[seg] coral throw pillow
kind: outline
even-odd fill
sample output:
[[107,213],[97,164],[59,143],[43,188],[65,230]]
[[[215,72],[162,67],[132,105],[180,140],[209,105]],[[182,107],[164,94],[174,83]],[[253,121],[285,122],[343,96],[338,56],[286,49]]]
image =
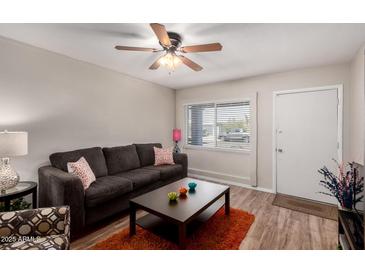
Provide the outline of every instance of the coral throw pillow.
[[68,172],[73,174],[79,177],[83,185],[85,191],[96,179],[96,178],[88,163],[84,157],[82,157],[76,162],[71,162],[67,163]]
[[155,166],[162,165],[166,164],[171,165],[175,164],[173,158],[173,148],[160,148],[154,147],[155,158],[155,162],[154,164]]

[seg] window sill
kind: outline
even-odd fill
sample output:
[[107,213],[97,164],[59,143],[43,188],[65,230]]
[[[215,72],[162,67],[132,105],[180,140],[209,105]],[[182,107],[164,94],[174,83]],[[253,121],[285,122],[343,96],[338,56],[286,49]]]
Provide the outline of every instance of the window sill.
[[186,143],[183,147],[184,149],[191,150],[202,150],[207,151],[224,152],[234,153],[245,154],[250,154],[251,152],[250,150],[246,149],[232,149],[228,148],[210,147],[198,146],[190,145],[186,145]]

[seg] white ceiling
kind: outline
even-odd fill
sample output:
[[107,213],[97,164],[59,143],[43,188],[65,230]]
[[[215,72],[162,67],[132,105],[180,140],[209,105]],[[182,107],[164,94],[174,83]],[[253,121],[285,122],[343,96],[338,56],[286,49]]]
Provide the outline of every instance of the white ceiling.
[[300,68],[347,62],[351,60],[355,53],[365,41],[365,24],[165,24],[167,30],[180,33],[183,37],[183,45],[190,45],[215,42],[220,42],[223,46],[222,52],[199,53],[190,53],[185,55],[204,67],[203,71],[195,72],[184,66],[179,67],[170,76],[165,67],[153,72],[147,68],[158,58],[160,53],[116,51],[114,45],[138,46],[143,47],[159,47],[158,41],[148,24],[0,24],[0,35],[77,59],[99,65],[108,68],[142,79],[175,89],[179,89],[203,84],[263,74],[285,71]]

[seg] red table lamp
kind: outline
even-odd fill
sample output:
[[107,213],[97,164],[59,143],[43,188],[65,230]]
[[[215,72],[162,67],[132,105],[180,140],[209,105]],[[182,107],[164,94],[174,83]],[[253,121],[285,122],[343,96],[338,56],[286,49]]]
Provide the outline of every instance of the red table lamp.
[[173,141],[175,142],[174,153],[180,153],[180,149],[178,145],[178,143],[181,139],[181,129],[175,129],[177,128],[173,129]]

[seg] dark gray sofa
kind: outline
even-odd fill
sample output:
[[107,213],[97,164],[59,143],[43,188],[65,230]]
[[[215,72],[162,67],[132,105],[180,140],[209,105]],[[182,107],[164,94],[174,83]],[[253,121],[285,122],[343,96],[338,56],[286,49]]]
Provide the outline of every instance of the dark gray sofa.
[[[126,146],[107,148],[96,147],[66,152],[60,152],[50,155],[51,166],[39,167],[39,207],[45,207],[66,205],[70,206],[71,220],[71,238],[78,237],[85,227],[127,209],[129,205],[129,199],[165,185],[187,176],[187,154],[173,154],[175,165],[154,166],[154,152],[153,147],[163,147],[158,143],[150,144],[135,144]],[[84,191],[81,181],[77,176],[67,173],[67,163],[76,161],[83,156],[87,160],[96,177],[96,181],[91,184],[89,188]]]

